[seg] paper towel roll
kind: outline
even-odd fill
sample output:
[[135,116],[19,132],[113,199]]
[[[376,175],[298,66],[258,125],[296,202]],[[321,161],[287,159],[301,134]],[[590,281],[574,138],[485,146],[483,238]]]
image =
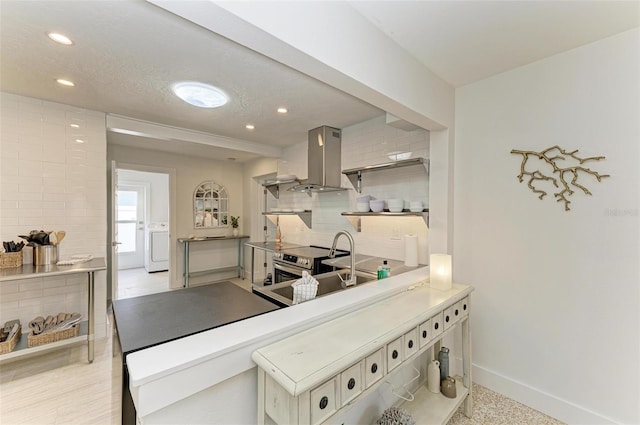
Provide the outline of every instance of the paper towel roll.
[[417,235],[410,234],[405,236],[405,260],[404,265],[410,267],[418,267],[418,239]]

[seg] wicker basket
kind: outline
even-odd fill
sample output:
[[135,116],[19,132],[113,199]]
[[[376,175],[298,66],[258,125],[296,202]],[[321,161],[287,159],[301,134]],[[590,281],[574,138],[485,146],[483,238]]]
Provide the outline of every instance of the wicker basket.
[[54,332],[40,334],[38,335],[33,335],[33,331],[29,333],[27,339],[27,345],[29,348],[46,344],[70,338],[78,336],[79,332],[79,324],[77,324],[70,328]]
[[0,343],[0,354],[5,354],[9,353],[15,349],[15,347],[21,336],[21,326],[19,326],[18,331],[13,335],[11,339],[5,341]]
[[18,267],[22,266],[23,262],[23,252],[12,252],[8,253],[0,253],[0,269]]

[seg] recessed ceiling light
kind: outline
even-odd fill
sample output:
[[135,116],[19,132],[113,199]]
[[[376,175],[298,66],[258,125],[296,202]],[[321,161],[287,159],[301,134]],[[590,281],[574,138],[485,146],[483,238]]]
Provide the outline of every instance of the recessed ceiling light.
[[282,114],[286,114],[288,112],[287,108],[281,107],[277,109],[277,112]]
[[182,100],[194,106],[204,108],[214,108],[222,106],[228,102],[228,96],[221,90],[216,87],[206,84],[198,82],[180,82],[172,85],[171,87],[174,93]]
[[56,81],[60,84],[66,86],[73,87],[76,85],[71,81],[63,79],[57,79]]
[[252,124],[248,124],[244,127],[246,127],[246,129],[250,130],[254,130],[255,128],[256,127]]
[[81,127],[77,124],[70,124],[70,127],[77,128]]
[[81,139],[76,139],[75,142],[80,143],[85,143],[85,141]]
[[64,35],[59,33],[52,32],[47,34],[50,39],[60,44],[67,45],[71,45],[74,43],[71,39]]

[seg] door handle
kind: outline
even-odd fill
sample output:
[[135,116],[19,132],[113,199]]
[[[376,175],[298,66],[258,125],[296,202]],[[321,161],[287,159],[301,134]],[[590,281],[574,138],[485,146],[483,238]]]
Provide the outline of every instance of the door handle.
[[122,242],[113,241],[112,244],[112,246],[116,246],[122,244]]

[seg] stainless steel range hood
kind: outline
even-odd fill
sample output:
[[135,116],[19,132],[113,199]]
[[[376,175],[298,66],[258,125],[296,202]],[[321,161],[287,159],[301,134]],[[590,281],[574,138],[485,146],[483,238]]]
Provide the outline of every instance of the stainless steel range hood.
[[325,192],[347,190],[341,187],[341,130],[327,126],[322,126],[308,131],[308,178],[299,185],[293,187],[289,190],[305,192]]

